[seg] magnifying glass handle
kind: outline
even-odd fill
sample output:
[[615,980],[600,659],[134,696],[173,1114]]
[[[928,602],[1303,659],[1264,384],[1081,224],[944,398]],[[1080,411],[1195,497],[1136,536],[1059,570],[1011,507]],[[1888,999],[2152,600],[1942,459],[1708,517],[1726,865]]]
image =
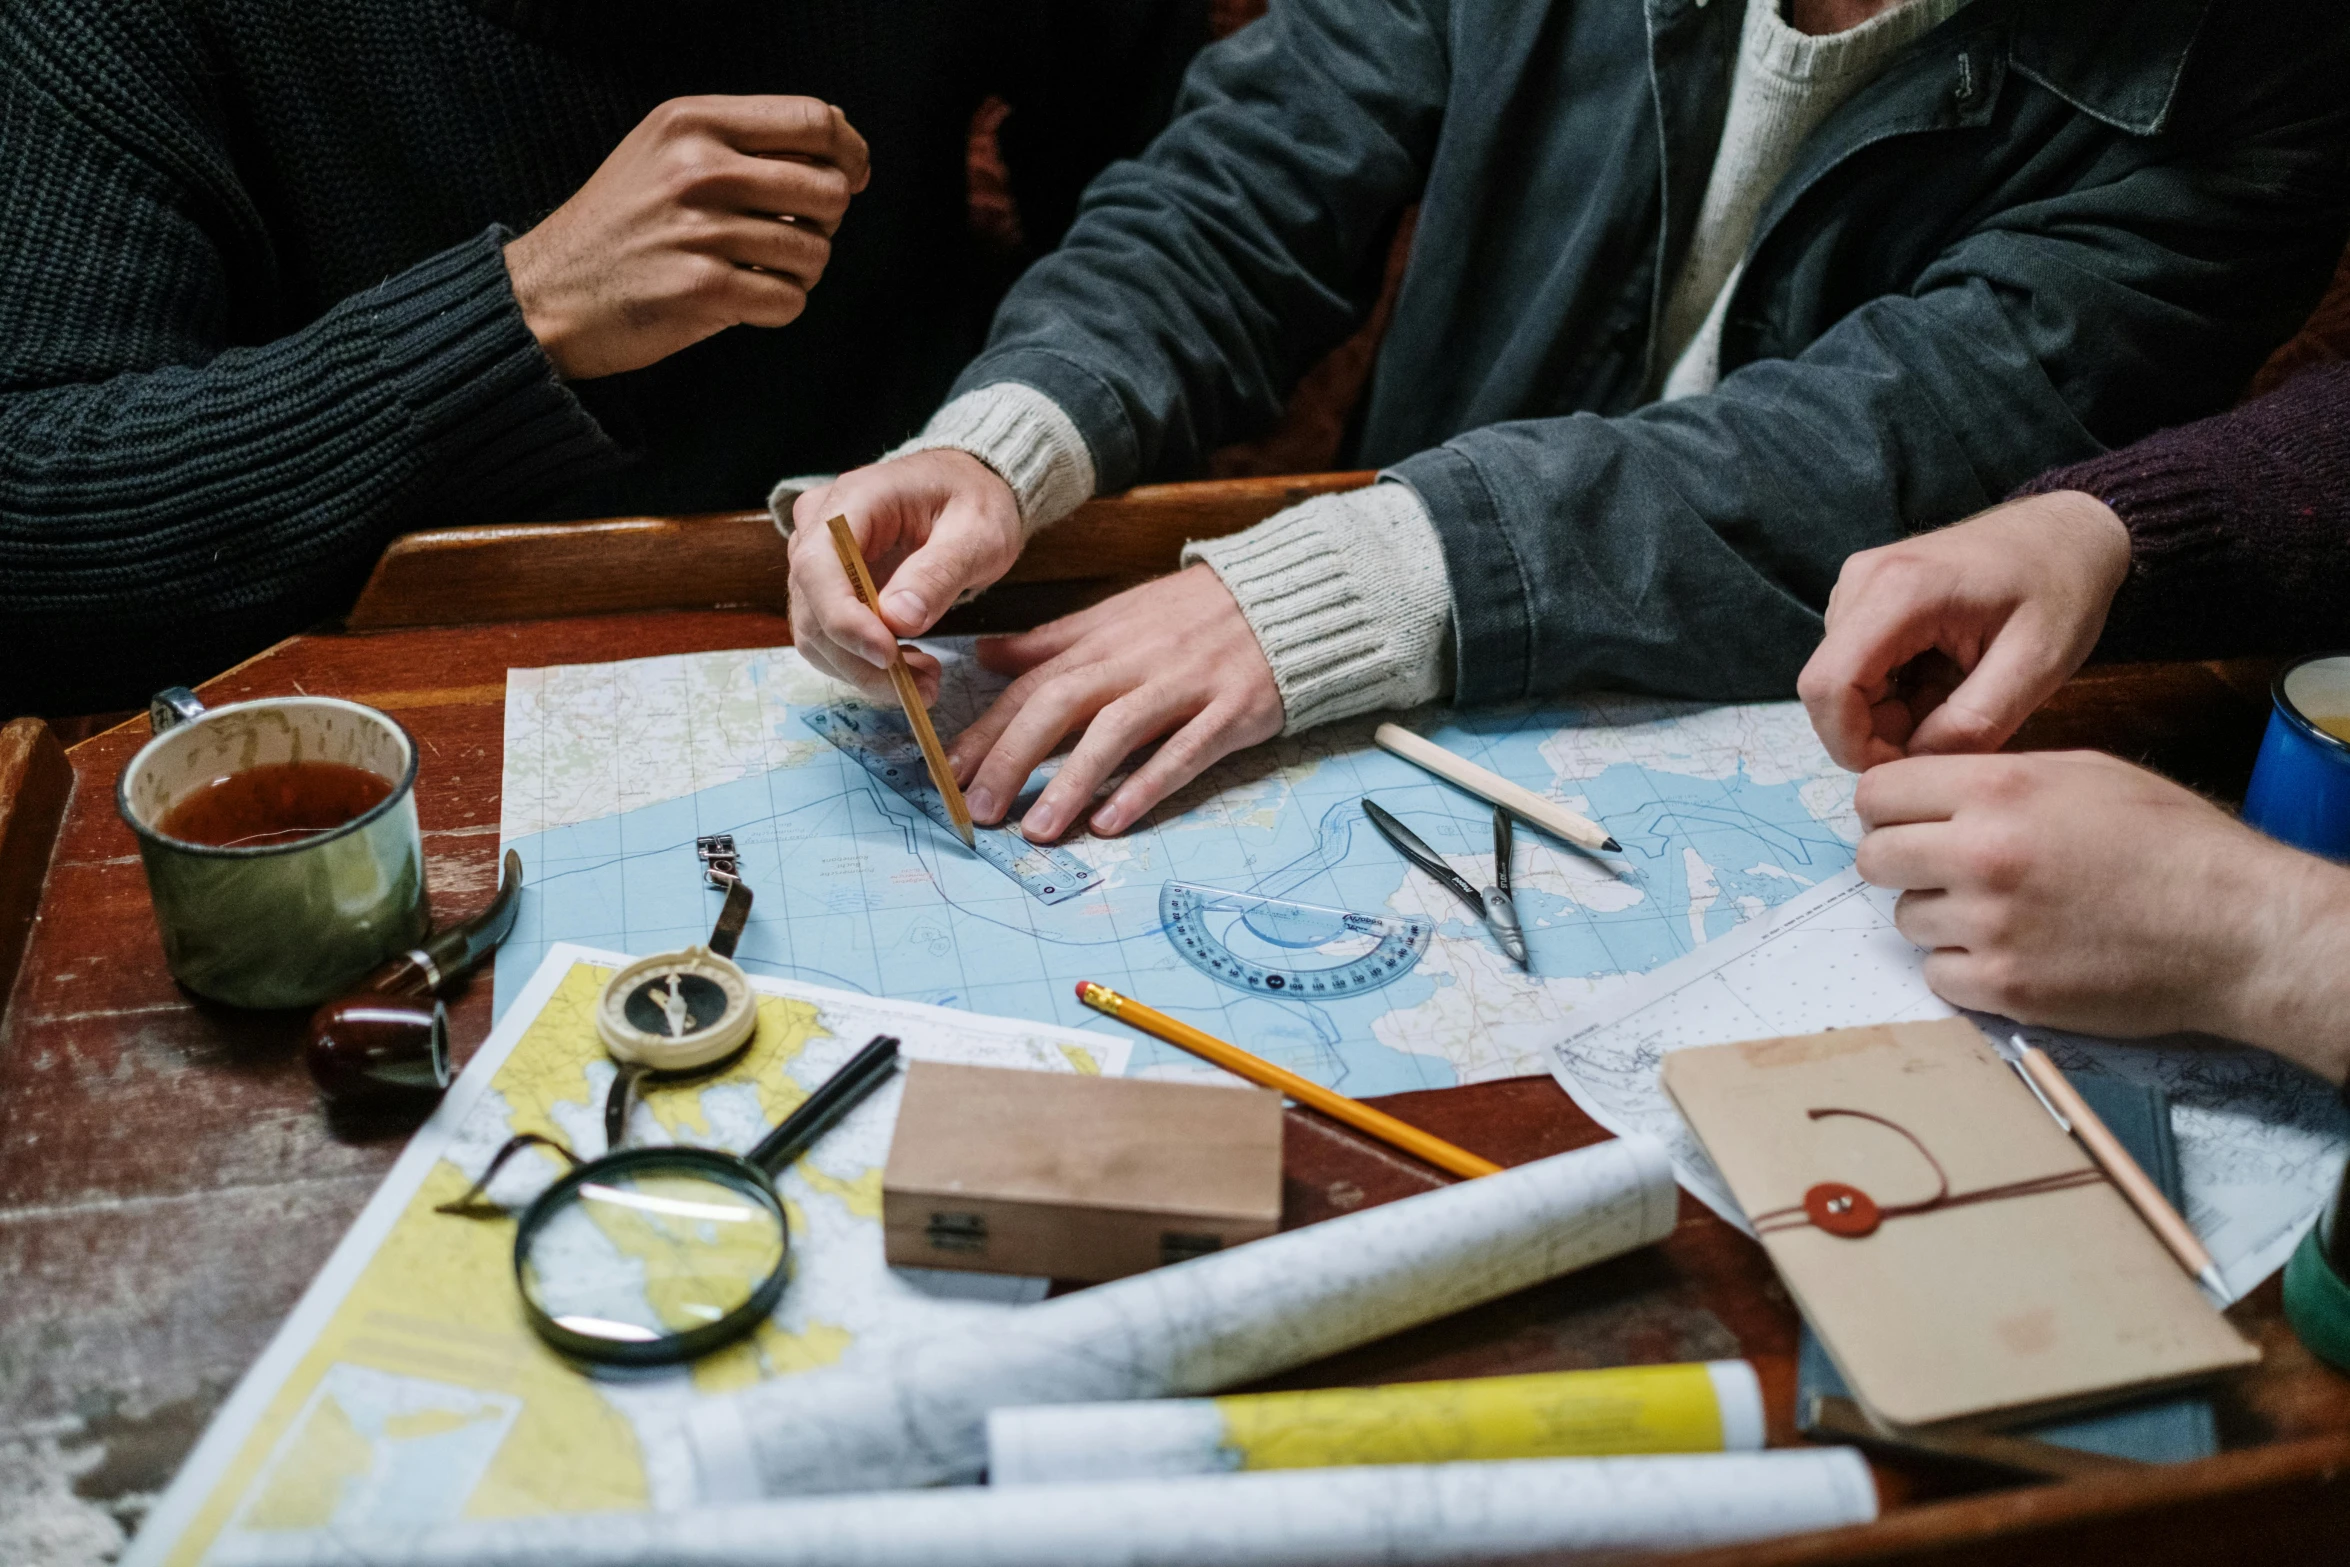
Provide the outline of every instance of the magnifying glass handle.
[[872,1039],[849,1062],[812,1092],[809,1097],[744,1157],[773,1176],[781,1172],[836,1123],[894,1073],[900,1042],[894,1036],[880,1035]]

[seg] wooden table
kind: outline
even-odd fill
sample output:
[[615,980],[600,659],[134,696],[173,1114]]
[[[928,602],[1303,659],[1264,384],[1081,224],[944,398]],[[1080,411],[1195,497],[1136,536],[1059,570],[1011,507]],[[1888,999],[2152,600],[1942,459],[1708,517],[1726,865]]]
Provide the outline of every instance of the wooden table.
[[[38,911],[0,1037],[0,1467],[134,1522],[274,1330],[393,1161],[406,1127],[328,1122],[292,1052],[301,1018],[236,1012],[190,999],[166,974],[134,844],[112,807],[114,777],[146,735],[143,722],[98,735],[70,751],[70,776],[28,727],[0,744],[0,848],[62,816],[45,882],[0,891],[0,982],[5,980],[11,903]],[[1707,1563],[2073,1562],[2082,1555],[2141,1563],[2313,1559],[2350,1524],[2350,1383],[2315,1364],[2282,1325],[2274,1282],[2232,1312],[2268,1353],[2263,1366],[2222,1393],[2225,1454],[2197,1465],[1969,1495],[1934,1468],[1879,1467],[1888,1515],[1870,1527],[1686,1557]],[[297,637],[206,685],[209,702],[299,691],[347,696],[395,713],[424,752],[418,798],[435,907],[442,916],[478,905],[493,885],[506,668],[781,643],[789,633],[772,610],[651,612],[402,629]],[[1744,1355],[1760,1368],[1774,1442],[1791,1441],[1796,1314],[1759,1249],[1685,1196],[1677,1232],[1662,1245],[1292,1375],[1291,1386]],[[2029,743],[2105,743],[2223,792],[2240,785],[2264,713],[2264,681],[2252,668],[2190,665],[2091,672],[2036,719]],[[1514,1164],[1605,1137],[1547,1078],[1392,1096],[1385,1108],[1494,1159]],[[1286,1219],[1293,1225],[1428,1188],[1435,1176],[1328,1123],[1291,1111]],[[486,982],[453,1003],[454,1032],[467,1052],[488,1032]]]

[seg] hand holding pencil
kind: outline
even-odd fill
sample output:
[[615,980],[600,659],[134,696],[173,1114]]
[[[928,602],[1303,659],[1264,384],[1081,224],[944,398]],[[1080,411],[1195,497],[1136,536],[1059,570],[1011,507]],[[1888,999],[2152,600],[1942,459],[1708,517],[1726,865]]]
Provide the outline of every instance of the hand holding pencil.
[[[893,644],[888,672],[932,780],[944,802],[956,834],[967,848],[975,846],[973,819],[933,725],[912,672],[908,669],[902,648]],[[878,614],[876,591],[857,541],[844,515],[833,515],[827,525],[842,566],[861,604]]]

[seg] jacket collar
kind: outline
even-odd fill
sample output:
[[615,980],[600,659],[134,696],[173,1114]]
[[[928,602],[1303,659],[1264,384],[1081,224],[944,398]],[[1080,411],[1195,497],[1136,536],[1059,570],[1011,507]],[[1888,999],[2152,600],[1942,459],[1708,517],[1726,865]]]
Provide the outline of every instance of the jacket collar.
[[2153,135],[2163,130],[2191,47],[2209,9],[2209,0],[2029,0],[2015,8],[2009,55],[2011,67],[2087,114],[2132,135]]

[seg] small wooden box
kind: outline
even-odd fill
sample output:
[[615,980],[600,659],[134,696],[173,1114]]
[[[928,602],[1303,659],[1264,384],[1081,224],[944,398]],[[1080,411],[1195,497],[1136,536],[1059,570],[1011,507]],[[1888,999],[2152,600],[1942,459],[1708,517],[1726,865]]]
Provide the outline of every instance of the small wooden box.
[[910,1064],[884,1179],[885,1254],[891,1264],[1095,1281],[1117,1278],[1275,1233],[1281,1212],[1281,1097],[1265,1090],[916,1062]]

